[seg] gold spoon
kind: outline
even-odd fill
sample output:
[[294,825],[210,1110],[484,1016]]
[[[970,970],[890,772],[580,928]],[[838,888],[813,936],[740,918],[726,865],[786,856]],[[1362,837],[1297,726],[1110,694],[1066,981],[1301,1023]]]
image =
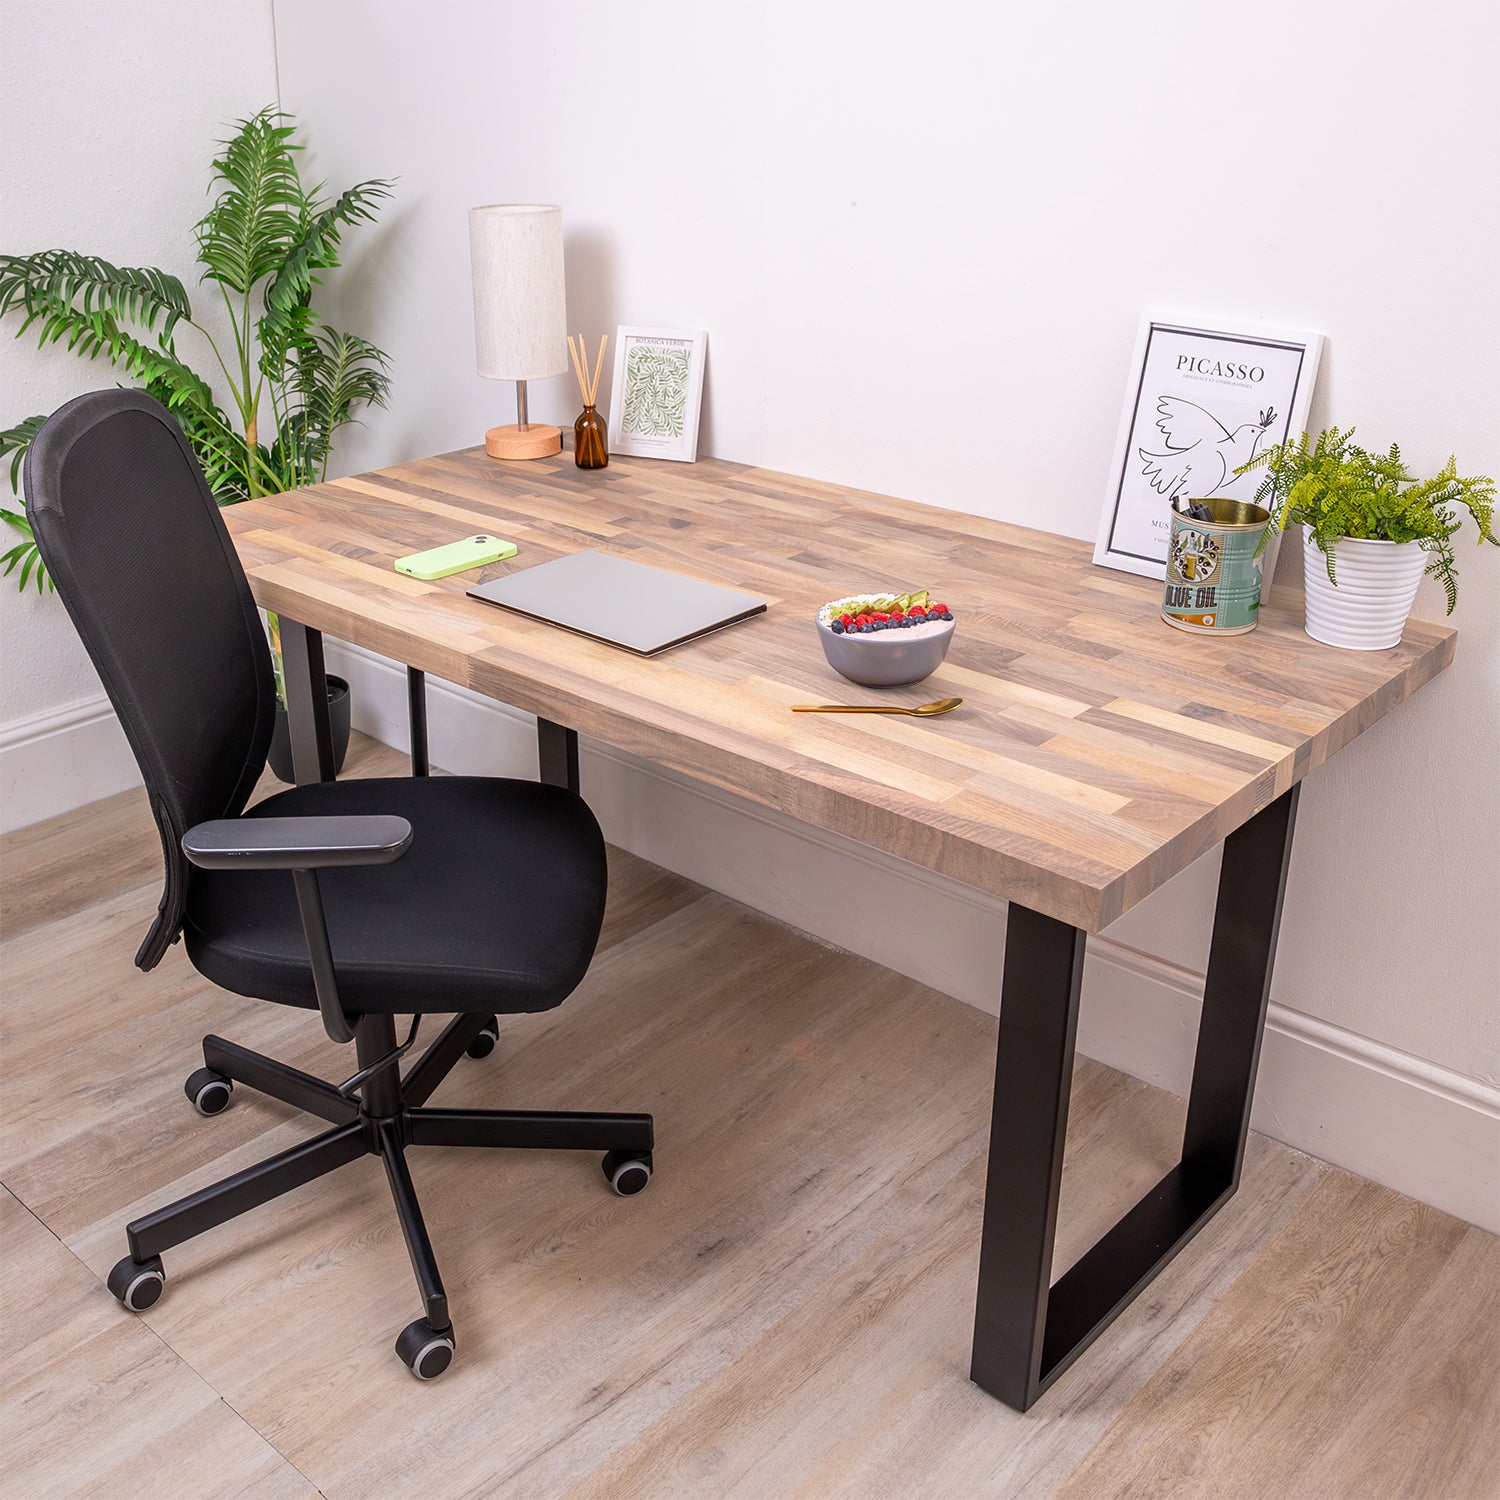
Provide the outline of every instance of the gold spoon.
[[956,697],[951,697],[913,707],[905,707],[881,705],[792,705],[792,712],[901,714],[920,717],[938,716],[961,706],[963,699]]

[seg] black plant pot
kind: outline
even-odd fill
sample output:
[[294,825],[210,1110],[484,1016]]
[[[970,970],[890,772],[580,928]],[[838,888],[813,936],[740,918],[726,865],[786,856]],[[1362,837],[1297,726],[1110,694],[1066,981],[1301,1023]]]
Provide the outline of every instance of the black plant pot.
[[[351,723],[350,689],[347,680],[329,674],[326,678],[333,744],[335,772],[342,769],[350,741]],[[275,723],[268,758],[271,769],[277,778],[286,784],[295,784],[293,769],[288,716],[285,706],[277,699]]]

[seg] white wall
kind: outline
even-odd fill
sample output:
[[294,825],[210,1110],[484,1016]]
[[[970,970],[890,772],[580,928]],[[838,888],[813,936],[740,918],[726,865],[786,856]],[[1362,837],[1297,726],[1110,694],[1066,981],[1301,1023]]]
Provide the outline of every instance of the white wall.
[[[566,207],[570,325],[597,335],[623,321],[707,327],[711,352],[701,445],[709,453],[951,505],[1080,537],[1095,531],[1136,320],[1146,306],[1322,330],[1330,337],[1311,421],[1349,423],[1428,469],[1455,449],[1466,472],[1500,473],[1495,125],[1487,101],[1500,30],[1491,4],[1290,3],[1145,11],[1098,0],[1048,6],[780,4],[364,5],[275,0],[283,97],[312,127],[325,176],[400,174],[399,201],[380,240],[369,238],[346,316],[394,354],[395,406],[343,449],[351,469],[469,444],[510,413],[510,391],[474,376],[464,209],[482,201],[557,201]],[[1500,1013],[1495,892],[1500,886],[1500,553],[1463,548],[1458,664],[1306,785],[1257,1124],[1480,1219],[1495,1220]],[[1000,918],[929,901],[921,913],[945,938],[900,961],[873,928],[851,933],[797,874],[820,862],[803,840],[730,817],[736,857],[697,864],[693,821],[661,787],[622,798],[611,834],[980,1003],[992,994]],[[1091,982],[1084,1045],[1159,1081],[1180,1083],[1206,947],[1213,860],[1116,925],[1113,959]],[[492,765],[524,749],[497,750],[492,725],[463,731],[455,708],[446,759]],[[565,423],[577,413],[567,380],[532,385],[532,412]],[[1440,615],[1441,597],[1425,583],[1417,613]]]
[[[0,247],[13,254],[58,247],[96,254],[118,265],[157,266],[181,277],[197,312],[213,305],[194,285],[193,226],[205,211],[209,161],[224,124],[276,100],[275,56],[269,0],[30,0],[4,0],[0,14]],[[0,636],[4,641],[0,717],[0,827],[12,828],[118,790],[139,780],[95,674],[56,598],[17,594],[13,580],[0,580]],[[84,362],[57,345],[38,351],[34,336],[15,342],[13,317],[0,330],[0,427],[56,407],[77,394],[116,383],[106,361]],[[181,329],[177,348],[196,354],[193,331]],[[20,535],[0,527],[0,550],[7,550]],[[6,483],[0,489],[6,509],[21,509]],[[228,337],[227,326],[207,315],[216,337]],[[207,374],[211,356],[195,366]]]

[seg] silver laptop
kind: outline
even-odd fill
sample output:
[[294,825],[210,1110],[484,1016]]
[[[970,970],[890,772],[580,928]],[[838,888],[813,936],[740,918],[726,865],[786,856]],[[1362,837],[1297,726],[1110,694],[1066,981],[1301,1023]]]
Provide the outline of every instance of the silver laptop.
[[643,655],[652,655],[766,611],[764,599],[608,554],[586,550],[518,571],[468,590],[470,596]]

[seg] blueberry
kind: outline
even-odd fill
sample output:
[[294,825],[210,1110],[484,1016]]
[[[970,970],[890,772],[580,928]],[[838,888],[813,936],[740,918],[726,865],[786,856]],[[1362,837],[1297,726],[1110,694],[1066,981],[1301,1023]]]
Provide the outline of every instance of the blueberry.
[[840,621],[833,621],[830,626],[833,633],[838,634],[843,634],[845,628]]
[[950,611],[943,613],[940,618],[945,621],[950,621],[954,619],[954,614]]

